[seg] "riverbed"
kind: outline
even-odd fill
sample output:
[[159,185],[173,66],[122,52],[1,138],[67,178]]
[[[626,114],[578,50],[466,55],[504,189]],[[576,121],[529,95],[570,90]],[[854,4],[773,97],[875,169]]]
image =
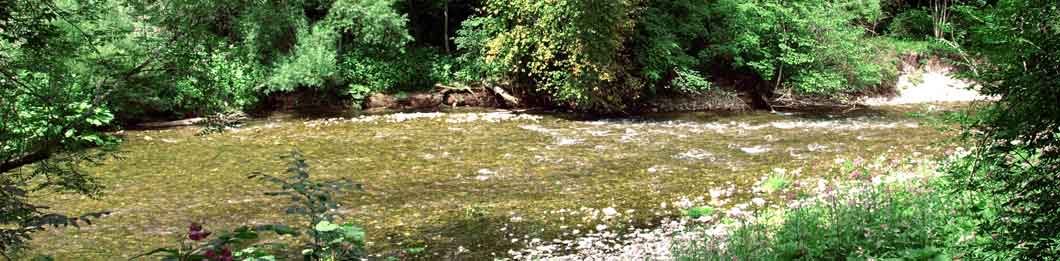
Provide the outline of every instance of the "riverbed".
[[480,260],[507,257],[507,251],[525,246],[529,241],[559,239],[603,226],[617,230],[654,226],[662,219],[682,215],[684,209],[715,191],[724,191],[732,198],[746,197],[755,183],[781,168],[807,179],[832,175],[836,160],[860,158],[899,158],[911,155],[940,155],[952,146],[953,133],[944,131],[922,116],[963,108],[962,104],[920,104],[796,111],[727,113],[709,112],[662,114],[618,118],[592,117],[561,113],[484,110],[319,117],[280,115],[251,120],[242,126],[218,134],[200,135],[197,127],[122,132],[121,152],[101,165],[85,167],[106,186],[104,194],[95,199],[69,195],[45,194],[43,202],[58,211],[77,213],[105,210],[113,213],[84,228],[55,229],[37,234],[34,253],[54,255],[58,260],[122,260],[164,245],[175,245],[190,222],[203,222],[209,230],[224,230],[239,226],[296,221],[282,210],[289,200],[262,195],[274,187],[246,177],[255,172],[281,176],[289,163],[280,157],[295,149],[304,155],[314,178],[324,180],[346,178],[363,184],[365,190],[342,195],[338,213],[367,229],[369,251],[375,255],[414,259]]

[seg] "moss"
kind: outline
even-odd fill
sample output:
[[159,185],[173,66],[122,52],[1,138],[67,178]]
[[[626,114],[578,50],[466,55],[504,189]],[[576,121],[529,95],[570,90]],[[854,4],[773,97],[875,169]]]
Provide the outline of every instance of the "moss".
[[[708,113],[665,114],[635,119],[584,121],[563,119],[563,115],[546,115],[538,121],[519,121],[448,123],[443,117],[394,122],[343,122],[317,125],[298,118],[262,119],[239,131],[199,137],[195,128],[126,132],[122,157],[90,170],[107,185],[107,193],[95,201],[66,195],[43,195],[43,202],[59,211],[82,212],[109,210],[115,214],[82,229],[58,229],[40,233],[34,242],[35,252],[54,255],[60,260],[125,258],[175,241],[189,221],[203,222],[214,231],[241,225],[292,221],[280,209],[286,202],[261,195],[271,188],[245,177],[255,170],[279,175],[287,165],[278,156],[294,148],[304,152],[316,177],[326,179],[345,177],[365,183],[366,192],[345,195],[341,211],[368,230],[370,252],[414,259],[456,258],[477,260],[500,256],[533,237],[549,240],[581,226],[583,230],[603,221],[619,227],[646,226],[665,217],[683,215],[683,211],[663,211],[659,204],[682,198],[708,195],[711,188],[734,186],[740,189],[737,196],[747,196],[756,181],[776,168],[805,169],[803,178],[814,175],[836,158],[878,154],[937,153],[945,148],[938,143],[950,135],[932,128],[915,126],[908,114],[920,107],[892,107],[884,109],[864,109],[844,114],[810,113],[783,116],[767,113],[716,114]],[[861,129],[793,127],[768,123],[788,122],[891,126]],[[619,210],[621,219],[606,220],[592,219],[583,208],[601,209],[609,206]],[[740,147],[769,146],[769,152],[747,154]],[[816,145],[827,149],[810,150]]]

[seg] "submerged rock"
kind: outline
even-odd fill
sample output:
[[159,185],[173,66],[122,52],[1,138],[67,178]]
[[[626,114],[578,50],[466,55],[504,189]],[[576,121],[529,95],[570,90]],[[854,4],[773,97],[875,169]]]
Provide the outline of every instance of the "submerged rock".
[[772,149],[760,145],[759,146],[749,147],[743,147],[739,149],[742,151],[748,154],[758,154],[766,152],[768,152]]

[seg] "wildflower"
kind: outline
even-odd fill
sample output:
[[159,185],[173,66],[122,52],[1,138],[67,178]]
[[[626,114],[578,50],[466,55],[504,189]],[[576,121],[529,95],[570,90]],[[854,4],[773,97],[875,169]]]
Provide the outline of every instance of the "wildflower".
[[596,230],[601,231],[603,231],[607,229],[608,227],[609,226],[602,224],[600,224],[596,226]]
[[230,250],[226,247],[221,250],[220,254],[212,249],[206,251],[203,255],[207,260],[214,261],[233,261],[234,259]]
[[602,209],[604,215],[608,217],[614,216],[618,214],[618,213],[614,208],[610,207]]
[[189,227],[188,238],[194,241],[199,241],[204,239],[213,233],[203,229],[201,225],[197,223],[191,223]]
[[752,201],[752,203],[758,206],[763,206],[766,202],[767,201],[761,198],[754,198],[750,201]]

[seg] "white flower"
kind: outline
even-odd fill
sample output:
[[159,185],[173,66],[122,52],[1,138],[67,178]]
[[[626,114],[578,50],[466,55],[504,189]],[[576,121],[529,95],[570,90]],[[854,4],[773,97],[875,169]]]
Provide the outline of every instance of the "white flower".
[[711,198],[714,199],[721,197],[724,192],[725,191],[718,189],[720,190],[711,189],[709,193]]
[[609,226],[602,224],[600,224],[596,226],[596,230],[599,231],[603,231],[607,229],[608,227]]
[[752,203],[758,206],[763,206],[766,202],[767,201],[761,198],[754,198],[750,201],[752,201]]
[[618,213],[614,208],[610,207],[602,209],[604,215],[609,217],[617,215]]

